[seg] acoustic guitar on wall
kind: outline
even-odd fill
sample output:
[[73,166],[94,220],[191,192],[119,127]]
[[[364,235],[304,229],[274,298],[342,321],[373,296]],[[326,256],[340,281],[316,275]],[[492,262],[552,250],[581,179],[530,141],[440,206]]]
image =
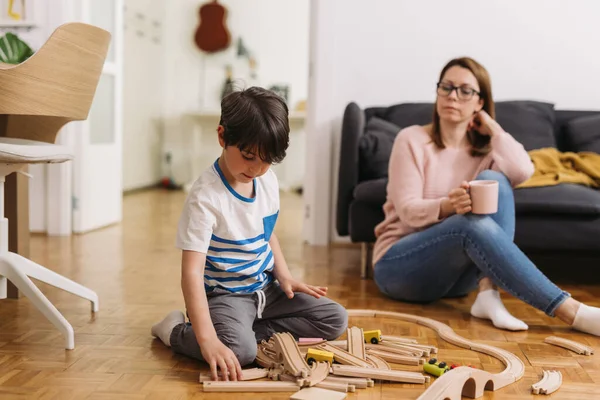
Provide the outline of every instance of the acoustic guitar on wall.
[[195,33],[195,43],[200,50],[210,53],[218,52],[225,49],[229,46],[231,38],[230,34],[225,22],[227,11],[217,0],[214,0],[201,6],[199,10],[200,23]]

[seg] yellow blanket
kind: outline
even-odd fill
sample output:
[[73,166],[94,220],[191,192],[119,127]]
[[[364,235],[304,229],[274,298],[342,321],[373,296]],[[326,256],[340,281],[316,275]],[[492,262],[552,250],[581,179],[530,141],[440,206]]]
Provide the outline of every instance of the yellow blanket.
[[528,187],[551,186],[563,183],[569,183],[580,184],[596,188],[600,188],[600,154],[592,152],[561,152],[554,148],[543,148],[529,151],[530,157],[535,167],[534,175],[528,180],[516,187],[521,188]]

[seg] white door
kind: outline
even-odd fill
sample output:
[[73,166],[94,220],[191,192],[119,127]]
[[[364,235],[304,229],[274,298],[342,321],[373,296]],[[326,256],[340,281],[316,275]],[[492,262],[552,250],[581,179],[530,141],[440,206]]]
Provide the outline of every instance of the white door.
[[122,215],[122,85],[123,57],[122,53],[123,21],[123,0],[82,0],[80,4],[81,21],[100,27],[110,32],[112,36],[110,46],[89,115],[88,119],[79,125],[80,131],[74,135],[75,155],[73,163],[73,231],[77,233],[85,232],[121,221]]

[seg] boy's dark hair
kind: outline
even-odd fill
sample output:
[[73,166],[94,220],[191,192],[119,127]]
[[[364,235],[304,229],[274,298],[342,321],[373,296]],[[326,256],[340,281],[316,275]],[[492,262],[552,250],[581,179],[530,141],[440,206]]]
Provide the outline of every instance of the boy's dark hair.
[[281,162],[285,157],[289,142],[289,131],[288,108],[284,100],[273,92],[259,87],[251,87],[244,90],[233,92],[224,97],[221,103],[221,115],[220,124],[224,129],[223,137],[226,146],[236,146],[242,151],[256,152],[257,156],[263,161],[271,164]]

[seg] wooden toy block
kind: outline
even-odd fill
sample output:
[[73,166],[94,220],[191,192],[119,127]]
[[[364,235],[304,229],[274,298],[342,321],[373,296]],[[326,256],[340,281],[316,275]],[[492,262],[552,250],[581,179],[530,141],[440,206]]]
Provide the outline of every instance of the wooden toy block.
[[347,394],[341,392],[328,390],[320,388],[310,387],[312,388],[305,388],[293,394],[290,398],[290,400],[313,400],[317,399],[322,400],[343,400],[347,398]]
[[560,371],[550,371],[544,370],[542,379],[538,382],[532,385],[532,394],[544,394],[548,395],[558,390],[562,383],[562,375]]
[[543,341],[546,343],[562,347],[570,350],[576,353],[584,355],[590,355],[594,353],[594,349],[584,344],[575,341],[554,336],[549,336]]
[[294,382],[274,382],[268,381],[246,382],[234,381],[236,382],[228,381],[219,382],[213,381],[203,382],[203,391],[208,392],[294,392],[299,390],[301,388]]

